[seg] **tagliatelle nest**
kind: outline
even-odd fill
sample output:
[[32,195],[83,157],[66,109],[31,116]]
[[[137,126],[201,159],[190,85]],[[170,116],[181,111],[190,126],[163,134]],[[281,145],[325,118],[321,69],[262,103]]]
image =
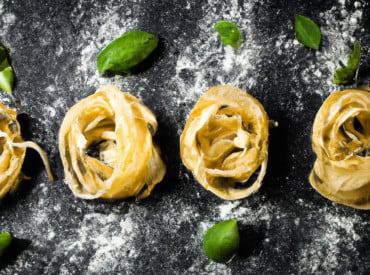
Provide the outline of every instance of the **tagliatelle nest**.
[[47,171],[50,180],[53,181],[53,177],[47,157],[43,150],[35,143],[30,141],[23,141],[20,130],[20,126],[16,116],[16,111],[13,109],[9,109],[0,102],[0,199],[4,197],[8,192],[15,189],[22,178],[21,170],[24,160],[27,148],[31,148],[37,151],[41,157]]
[[184,164],[193,174],[199,183],[206,189],[223,199],[232,200],[244,198],[259,189],[266,171],[268,158],[268,133],[269,123],[267,115],[262,105],[253,97],[240,89],[231,86],[223,85],[210,88],[197,102],[190,114],[180,139],[181,158]]
[[313,149],[317,156],[317,160],[315,162],[309,178],[311,185],[323,196],[335,202],[355,208],[364,209],[370,209],[370,93],[366,91],[356,90],[345,90],[332,93],[323,104],[317,114],[313,126],[312,141]]
[[59,134],[59,148],[65,175],[65,181],[76,196],[85,199],[101,198],[112,199],[124,198],[135,196],[139,200],[149,196],[154,186],[162,180],[165,174],[165,165],[161,159],[159,148],[153,144],[152,137],[157,129],[157,123],[154,114],[135,97],[127,93],[122,92],[114,86],[103,86],[92,95],[78,102],[68,111],[62,123]]

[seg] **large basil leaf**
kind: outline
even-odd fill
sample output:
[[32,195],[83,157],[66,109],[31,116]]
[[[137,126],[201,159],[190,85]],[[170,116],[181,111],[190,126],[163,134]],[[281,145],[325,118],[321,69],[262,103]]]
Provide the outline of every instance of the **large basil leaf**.
[[97,67],[99,72],[102,73],[109,71],[117,73],[129,73],[132,68],[148,57],[157,46],[159,40],[157,36],[143,31],[135,30],[126,33],[113,41],[102,50],[98,56],[97,61]]

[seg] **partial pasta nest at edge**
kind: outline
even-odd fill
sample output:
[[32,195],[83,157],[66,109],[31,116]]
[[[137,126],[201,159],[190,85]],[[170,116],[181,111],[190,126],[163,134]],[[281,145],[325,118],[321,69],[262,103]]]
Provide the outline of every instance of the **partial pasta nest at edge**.
[[364,209],[370,209],[370,93],[366,91],[352,89],[340,91],[331,94],[325,101],[317,113],[313,126],[312,141],[313,149],[317,157],[309,178],[311,185],[323,196],[335,202],[355,208]]
[[31,141],[24,141],[21,135],[21,131],[16,112],[14,109],[11,109],[0,103],[0,199],[4,197],[9,192],[15,189],[20,181],[23,177],[21,171],[27,148],[31,148],[37,151],[41,158],[46,168],[50,180],[53,181],[53,176],[50,167],[48,159],[44,151],[35,143]]

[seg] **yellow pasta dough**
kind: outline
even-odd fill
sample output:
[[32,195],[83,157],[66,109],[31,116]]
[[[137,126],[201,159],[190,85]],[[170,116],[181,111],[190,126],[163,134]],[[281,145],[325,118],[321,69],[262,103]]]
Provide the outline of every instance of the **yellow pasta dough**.
[[[198,100],[190,114],[180,139],[180,145],[181,157],[184,164],[193,174],[199,183],[205,188],[223,199],[230,200],[245,198],[257,190],[261,184],[266,171],[268,156],[268,131],[269,123],[267,115],[262,105],[253,97],[240,89],[226,85],[212,87]],[[254,180],[252,176],[257,176]]]
[[22,178],[21,170],[27,148],[31,148],[37,151],[41,157],[47,170],[50,181],[53,181],[53,177],[51,171],[47,157],[41,148],[33,142],[29,141],[23,141],[20,130],[20,127],[15,110],[8,108],[0,102],[0,199],[4,197],[8,192],[15,189]]
[[133,196],[138,200],[149,196],[152,190],[164,177],[166,168],[160,156],[160,149],[152,142],[152,137],[157,129],[157,122],[153,113],[135,97],[127,93],[122,92],[114,86],[103,86],[93,94],[75,104],[66,114],[59,131],[59,148],[64,170],[66,182],[74,194],[78,197],[86,199],[100,198],[111,199],[125,198]]
[[317,157],[309,178],[311,185],[323,196],[335,202],[355,208],[364,209],[370,209],[370,93],[366,91],[352,89],[340,91],[331,94],[325,101],[317,113],[313,126],[312,141],[313,149]]

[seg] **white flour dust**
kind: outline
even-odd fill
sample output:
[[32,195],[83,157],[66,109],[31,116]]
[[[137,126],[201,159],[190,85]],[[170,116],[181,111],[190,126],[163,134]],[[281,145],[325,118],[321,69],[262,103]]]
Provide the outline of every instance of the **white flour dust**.
[[[349,216],[338,213],[337,209],[333,207],[329,207],[319,208],[311,202],[297,199],[297,207],[309,208],[319,218],[314,221],[319,225],[313,224],[309,227],[305,228],[305,234],[300,241],[297,252],[298,263],[291,262],[291,265],[299,271],[299,274],[312,274],[318,272],[329,271],[334,271],[339,265],[346,266],[351,266],[351,259],[359,256],[359,252],[356,248],[356,244],[361,238],[355,228],[360,224],[364,226],[364,221],[357,215],[352,213]],[[274,234],[270,236],[268,232],[272,222],[277,223],[282,219],[287,220],[286,212],[277,205],[266,202],[257,210],[253,210],[247,206],[243,206],[241,201],[233,201],[220,204],[212,214],[212,221],[204,221],[199,224],[197,234],[201,240],[207,229],[219,221],[234,218],[245,224],[253,225],[261,223],[266,227],[264,243],[266,247],[270,247],[268,244],[272,239],[280,238]],[[205,264],[204,259],[200,258],[195,260],[189,271],[195,271],[201,269],[218,274],[230,274],[231,270],[227,266],[214,263]],[[298,230],[303,224],[307,217],[302,216],[294,218],[291,225],[293,231]],[[259,256],[251,255],[247,260],[258,264],[260,261]],[[351,255],[351,257],[341,257],[342,255]]]
[[[78,2],[72,12],[72,20],[74,25],[78,26],[80,38],[76,42],[77,57],[79,56],[75,70],[72,74],[72,78],[67,80],[69,82],[61,84],[61,82],[66,80],[57,75],[55,77],[55,82],[45,88],[45,93],[60,93],[60,86],[65,85],[69,87],[61,93],[71,93],[74,97],[72,101],[76,103],[83,98],[91,94],[102,85],[109,84],[115,85],[120,88],[131,87],[133,82],[137,81],[135,77],[128,76],[122,77],[102,77],[97,70],[96,60],[99,53],[107,44],[124,33],[137,28],[138,18],[132,19],[131,14],[137,11],[137,6],[133,5],[123,5],[122,1],[117,3],[117,1],[109,0],[103,7],[98,3],[88,3],[85,1]],[[72,99],[61,95],[48,105],[43,106],[43,113],[47,114],[49,118],[60,115],[64,116],[70,105],[66,103]],[[38,119],[44,129],[51,129],[56,121],[54,119]],[[60,55],[66,50],[61,44],[56,50],[56,56]],[[85,5],[90,5],[86,12],[84,7]],[[56,151],[52,151],[51,154],[56,154]],[[86,16],[91,13],[92,17]]]
[[4,44],[5,46],[11,42],[11,41],[7,39],[8,31],[9,33],[9,28],[15,23],[16,19],[15,15],[13,13],[6,11],[6,7],[4,6],[4,2],[0,2],[0,30],[2,41],[0,41],[0,43]]
[[[301,76],[304,82],[317,88],[313,91],[322,96],[326,96],[332,92],[338,90],[338,86],[333,83],[333,78],[335,70],[340,67],[340,61],[346,64],[348,56],[353,49],[353,45],[356,40],[360,41],[364,31],[361,27],[361,23],[363,14],[363,9],[366,3],[358,1],[349,1],[341,0],[329,10],[320,13],[320,23],[317,22],[320,27],[322,34],[322,45],[320,50],[316,52],[316,56],[315,60],[308,60],[308,64],[305,69],[301,71]],[[356,31],[360,31],[360,37],[355,36]],[[347,5],[352,5],[349,10]]]
[[[186,103],[188,114],[196,101],[209,87],[220,84],[231,84],[253,93],[258,73],[255,69],[261,60],[260,56],[264,46],[256,44],[254,37],[256,30],[251,18],[254,6],[258,1],[226,1],[216,10],[213,1],[209,0],[203,11],[205,15],[197,24],[200,31],[193,41],[184,47],[180,38],[172,43],[179,49],[179,56],[173,69],[173,77],[168,80],[179,90],[177,96],[168,96],[168,104],[176,113],[181,103]],[[68,274],[71,270],[68,265],[80,265],[85,267],[87,274],[103,274],[113,270],[124,270],[128,273],[134,272],[140,252],[135,243],[139,233],[138,213],[131,209],[129,213],[123,215],[115,213],[106,214],[90,213],[84,215],[78,228],[65,235],[58,245],[50,260],[50,271],[56,265],[60,266],[60,274]],[[126,5],[121,1],[108,0],[104,7],[92,2],[92,18],[88,17],[88,22],[82,23],[85,18],[84,6],[86,1],[81,1],[75,6],[73,23],[81,27],[79,40],[76,46],[80,54],[74,74],[74,79],[68,84],[71,91],[77,90],[75,102],[103,84],[111,84],[121,87],[145,87],[147,80],[136,76],[105,78],[100,76],[96,68],[96,58],[101,49],[111,41],[125,32],[137,28],[140,16],[135,16],[139,11],[135,5]],[[336,6],[320,14],[320,26],[323,36],[322,48],[317,52],[315,60],[301,60],[309,64],[302,69],[299,59],[293,69],[297,73],[297,77],[309,86],[316,88],[313,92],[322,96],[336,89],[332,81],[332,76],[340,61],[345,61],[355,40],[360,38],[354,36],[361,26],[363,2],[339,0]],[[362,220],[358,216],[348,217],[339,215],[327,208],[317,211],[321,216],[322,226],[308,229],[310,234],[300,251],[300,273],[309,273],[317,271],[323,266],[333,270],[337,266],[344,246],[355,258],[358,254],[353,244],[360,239],[354,226]],[[199,212],[191,206],[186,207],[170,208],[163,217],[164,222],[170,225],[169,233],[176,234],[183,224],[195,224],[196,231],[189,242],[189,250],[201,246],[202,237],[206,230],[217,221],[235,218],[246,224],[261,222],[269,229],[277,212],[283,219],[286,213],[275,204],[264,202],[259,209],[253,210],[240,201],[220,203],[207,218],[201,218]],[[31,221],[29,226],[36,229],[43,228],[47,234],[32,245],[39,247],[46,245],[48,241],[56,241],[57,237],[48,220],[53,214],[43,210],[48,199],[40,198],[29,218]],[[222,46],[213,24],[220,20],[233,21],[243,33],[244,42],[240,49],[236,51],[229,47]],[[195,259],[187,271],[191,273],[202,272],[216,274],[233,274],[229,266],[212,263],[204,256]],[[285,51],[295,51],[302,46],[294,39],[288,39],[286,31],[277,36],[274,50],[281,55]],[[5,12],[4,4],[0,1],[0,31],[5,37],[9,27],[17,20],[13,14]],[[44,109],[48,117],[53,118],[59,113],[66,109],[66,102],[59,97]],[[292,89],[292,95],[296,100],[295,111],[300,112],[303,108],[303,93],[308,91],[297,91]],[[45,88],[47,92],[53,93],[58,89],[54,83]],[[300,227],[304,218],[296,217],[293,221],[293,225]],[[314,211],[316,206],[311,206],[304,202],[298,202],[299,206],[304,208],[311,207]],[[43,195],[47,194],[47,185],[39,185]],[[60,211],[62,205],[56,204],[52,211]],[[58,56],[63,54],[63,47],[59,47],[56,52]],[[19,230],[19,235],[27,235],[26,231]],[[351,4],[353,8],[350,12],[345,6]],[[174,257],[170,259],[172,263],[180,261]],[[69,261],[59,265],[60,259]],[[28,264],[27,259],[18,262]],[[258,259],[251,259],[258,264]],[[86,252],[92,253],[86,257]]]
[[[122,9],[122,2],[109,1],[102,10],[100,6],[96,8],[96,12],[93,13],[94,15],[90,22],[83,24],[80,32],[81,38],[78,48],[80,50],[81,56],[75,73],[76,77],[76,83],[71,83],[73,88],[84,89],[91,88],[96,89],[100,86],[106,84],[110,84],[118,86],[131,86],[126,83],[131,83],[137,78],[129,76],[121,77],[122,76],[110,77],[102,77],[97,70],[96,60],[99,53],[103,48],[116,38],[117,38],[126,32],[139,28],[137,26],[139,19],[135,17],[133,19],[132,14],[136,12],[135,6],[125,5],[125,9]],[[76,13],[84,13],[81,3],[76,9]],[[79,21],[79,16],[75,20]]]
[[[176,64],[176,69],[173,81],[176,82],[182,102],[186,102],[192,107],[196,100],[207,90],[212,86],[222,84],[230,84],[248,90],[252,90],[255,84],[254,72],[255,64],[259,54],[260,46],[253,44],[254,27],[248,14],[252,12],[254,1],[245,1],[242,7],[237,1],[233,1],[221,4],[222,15],[209,0],[209,4],[205,6],[204,11],[205,16],[197,23],[200,29],[199,37],[194,38],[191,44],[182,50]],[[244,41],[241,47],[236,51],[229,46],[223,46],[213,26],[220,20],[225,20],[230,21],[236,24],[242,32]]]
[[[131,219],[130,214],[124,216],[114,213],[109,214],[91,213],[84,216],[79,229],[75,235],[67,235],[63,241],[59,243],[50,263],[56,263],[60,257],[68,256],[69,261],[63,264],[60,271],[68,273],[68,265],[85,265],[88,274],[100,274],[108,272],[112,270],[124,270],[127,272],[131,272],[135,270],[134,263],[134,259],[139,255],[135,249],[134,240],[138,230],[138,225]],[[92,251],[87,259],[85,255],[86,251]]]
[[[359,253],[356,248],[355,244],[360,238],[354,227],[356,224],[361,223],[361,219],[356,215],[349,217],[345,216],[341,216],[336,213],[331,213],[333,209],[323,208],[318,211],[317,215],[322,217],[321,225],[311,229],[311,231],[308,235],[310,242],[302,243],[302,244],[298,259],[300,259],[299,266],[299,274],[311,274],[322,271],[334,271],[340,265],[351,265],[351,258],[355,259],[358,257]],[[342,255],[351,255],[351,257],[342,257]]]
[[[198,227],[196,240],[198,240],[197,247],[201,247],[202,245],[201,241],[206,231],[212,226],[218,222],[223,220],[236,219],[239,223],[241,222],[245,225],[254,225],[261,222],[265,224],[267,229],[270,227],[270,222],[274,213],[279,212],[278,206],[274,205],[274,206],[270,203],[265,203],[256,211],[247,206],[243,206],[243,201],[225,201],[220,203],[210,215],[213,220],[205,220],[199,223]],[[227,265],[210,262],[205,256],[195,259],[188,271],[191,272],[196,272],[200,270],[214,274],[232,274],[231,269]],[[258,262],[258,258],[251,256],[247,261],[254,261]]]
[[219,216],[219,220],[225,220],[233,218],[241,220],[250,224],[254,224],[257,221],[264,221],[268,222],[272,219],[272,215],[277,212],[277,206],[273,206],[269,203],[264,203],[256,212],[248,207],[241,206],[241,201],[232,201],[230,202],[225,202],[218,206]]
[[[340,88],[333,83],[333,78],[335,70],[340,67],[340,61],[345,64],[348,56],[353,49],[353,45],[356,40],[361,40],[361,36],[364,35],[364,29],[360,27],[362,23],[363,9],[368,4],[363,1],[351,1],[339,0],[329,10],[319,13],[319,18],[314,21],[320,28],[322,35],[320,48],[314,52],[314,56],[312,56],[312,50],[304,47],[294,38],[288,35],[286,30],[277,35],[275,43],[276,54],[280,56],[287,54],[290,56],[297,56],[297,53],[304,53],[301,57],[293,58],[289,61],[290,69],[289,80],[293,85],[286,85],[291,94],[291,98],[287,108],[294,110],[295,114],[304,111],[306,107],[303,102],[304,95],[308,93],[315,94],[324,97]],[[289,31],[294,32],[293,19],[288,26]],[[301,10],[302,15],[307,15]],[[305,84],[304,89],[301,84]],[[281,104],[287,104],[283,101]],[[360,37],[355,36],[356,34]]]

